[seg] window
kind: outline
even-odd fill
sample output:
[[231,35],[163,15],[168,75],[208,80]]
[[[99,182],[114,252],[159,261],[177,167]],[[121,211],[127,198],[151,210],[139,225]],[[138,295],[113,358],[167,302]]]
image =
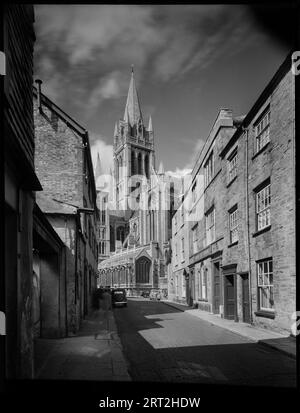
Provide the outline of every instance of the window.
[[215,210],[213,207],[206,215],[206,241],[207,245],[211,244],[215,239]]
[[184,258],[184,238],[182,238],[181,241],[181,259],[183,262]]
[[103,208],[101,211],[101,224],[105,224],[106,215],[105,217],[106,214],[104,213],[106,212]]
[[186,298],[186,279],[184,274],[181,275],[182,281],[182,295],[181,293],[182,298]]
[[197,235],[198,227],[198,223],[192,230],[192,252],[194,255],[197,251],[197,247],[198,233]]
[[262,116],[255,126],[255,132],[256,148],[256,152],[259,152],[270,140],[270,110],[268,109],[266,113]]
[[271,201],[270,182],[268,182],[265,186],[256,193],[256,205],[257,225],[257,229],[258,231],[270,226],[271,222],[271,218],[270,207]]
[[201,298],[206,300],[207,298],[207,269],[202,268],[201,271]]
[[207,300],[207,269],[202,266],[198,271],[198,286],[199,288],[198,293],[199,299],[203,300]]
[[227,178],[229,184],[237,175],[237,148],[230,156],[228,159],[228,176]]
[[209,184],[212,179],[214,175],[214,165],[213,152],[211,152],[204,166],[204,173],[205,183],[205,187]]
[[238,209],[236,205],[230,212],[229,210],[229,224],[230,238],[230,242],[231,244],[238,241],[238,218],[237,220]]
[[272,259],[268,259],[257,263],[258,288],[258,304],[260,310],[265,310],[269,311],[274,309],[273,288],[273,266]]

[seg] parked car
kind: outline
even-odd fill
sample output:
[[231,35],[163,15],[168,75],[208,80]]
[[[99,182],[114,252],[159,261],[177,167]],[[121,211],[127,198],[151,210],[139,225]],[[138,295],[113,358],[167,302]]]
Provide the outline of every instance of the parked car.
[[151,301],[152,300],[155,300],[160,301],[161,299],[161,295],[160,291],[158,291],[152,290],[149,297]]
[[141,296],[145,298],[149,298],[150,294],[150,291],[143,291],[141,295]]
[[112,304],[114,307],[117,306],[127,306],[127,299],[126,290],[122,288],[116,288],[111,291],[112,296]]

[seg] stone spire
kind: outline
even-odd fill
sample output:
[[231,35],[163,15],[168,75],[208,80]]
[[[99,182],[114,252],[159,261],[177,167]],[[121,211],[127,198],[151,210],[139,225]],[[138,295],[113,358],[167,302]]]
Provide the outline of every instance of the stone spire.
[[163,164],[164,163],[160,162],[158,173],[159,174],[164,174],[164,169]]
[[118,124],[119,123],[115,122],[114,136],[115,138],[118,134]]
[[98,151],[97,160],[95,172],[95,179],[97,182],[97,178],[102,175],[102,170],[101,165],[99,152]]
[[152,118],[150,114],[149,121],[148,130],[149,132],[153,132]]
[[135,84],[133,68],[133,66],[132,65],[132,70],[130,83],[127,98],[124,115],[124,122],[128,119],[131,126],[137,124],[139,120],[143,120],[138,96]]

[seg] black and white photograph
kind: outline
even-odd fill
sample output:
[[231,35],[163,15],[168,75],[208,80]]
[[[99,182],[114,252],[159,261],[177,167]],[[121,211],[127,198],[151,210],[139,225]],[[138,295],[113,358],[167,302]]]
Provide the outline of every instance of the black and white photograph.
[[[63,386],[80,393],[80,386],[98,391],[94,407],[133,411],[138,408],[200,408],[203,388],[218,397],[217,388],[265,394],[262,407],[280,391],[294,391],[297,387],[297,348],[300,320],[296,289],[299,282],[296,241],[297,206],[296,177],[296,136],[299,129],[297,95],[300,70],[300,46],[297,42],[299,9],[297,1],[259,4],[4,4],[0,57],[2,112],[1,143],[3,182],[1,301],[0,316],[2,388],[42,389]],[[117,388],[129,389],[126,397],[117,392]],[[161,389],[161,397],[150,391],[152,387]]]

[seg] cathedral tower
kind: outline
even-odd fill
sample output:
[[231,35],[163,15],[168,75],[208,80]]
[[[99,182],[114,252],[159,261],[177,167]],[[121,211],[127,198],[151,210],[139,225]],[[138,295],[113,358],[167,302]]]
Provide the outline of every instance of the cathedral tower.
[[132,67],[131,77],[123,119],[119,120],[115,125],[114,138],[114,154],[113,152],[114,164],[115,195],[117,210],[128,210],[128,197],[133,187],[128,185],[128,179],[133,176],[138,175],[142,175],[149,179],[155,166],[154,139],[151,115],[149,119],[148,127],[145,126],[142,114],[138,95],[135,83],[133,68]]

